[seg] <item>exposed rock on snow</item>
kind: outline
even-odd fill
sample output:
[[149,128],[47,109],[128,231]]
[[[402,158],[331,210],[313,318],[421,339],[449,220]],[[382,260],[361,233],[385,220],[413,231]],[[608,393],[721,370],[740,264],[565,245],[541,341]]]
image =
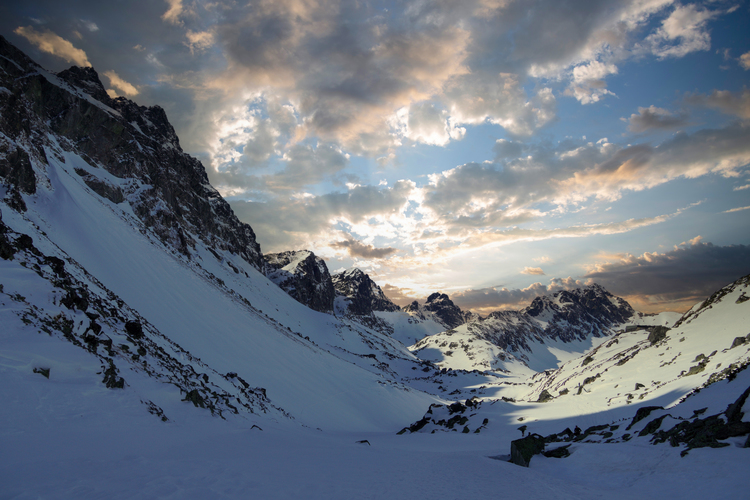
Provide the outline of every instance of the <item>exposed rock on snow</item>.
[[[558,292],[551,296],[536,297],[528,307],[520,311],[498,311],[489,314],[487,318],[475,318],[446,332],[428,337],[411,346],[414,353],[420,353],[426,350],[437,350],[443,354],[442,366],[467,369],[498,369],[511,362],[530,363],[535,349],[540,352],[544,345],[557,345],[575,342],[589,342],[593,339],[613,334],[617,328],[634,317],[635,313],[630,305],[621,298],[615,297],[598,285],[592,285],[581,289]],[[437,302],[445,305],[445,299],[439,297]],[[540,369],[539,364],[532,363],[536,370]],[[547,363],[542,369],[551,368]]]
[[[219,416],[229,413],[269,413],[280,415],[285,413],[271,404],[263,389],[237,385],[221,376],[147,323],[118,297],[73,262],[42,254],[28,235],[17,233],[5,225],[0,212],[0,238],[7,250],[2,257],[4,261],[16,264],[29,275],[25,281],[34,283],[33,294],[41,299],[12,291],[4,285],[0,285],[0,303],[10,299],[12,312],[26,325],[50,336],[58,337],[85,351],[99,360],[103,384],[110,389],[124,389],[129,383],[122,375],[124,371],[140,373],[165,383],[179,393],[188,393],[187,399]],[[50,367],[36,367],[33,371],[50,378]],[[149,401],[149,407],[163,413],[157,405]]]
[[541,454],[543,452],[545,445],[545,441],[543,437],[537,434],[531,434],[523,438],[512,441],[510,449],[511,453],[511,457],[510,462],[523,467],[529,467],[530,462],[533,455]]
[[379,311],[391,312],[400,310],[399,306],[390,301],[385,295],[380,287],[372,281],[370,277],[359,269],[355,268],[340,273],[334,274],[332,278],[339,303],[336,310],[337,314],[347,314],[363,316],[370,315],[374,312]]
[[36,182],[45,180],[48,161],[63,161],[60,149],[77,152],[89,162],[91,168],[78,170],[84,181],[95,193],[115,203],[127,201],[136,215],[163,241],[185,256],[192,257],[198,240],[217,250],[226,250],[261,270],[263,264],[259,246],[250,226],[239,221],[227,203],[209,183],[202,163],[181,151],[178,138],[160,106],[144,107],[122,97],[109,98],[94,68],[73,67],[55,75],[45,71],[0,36],[0,87],[5,87],[9,92],[0,92],[0,128],[4,135],[0,140],[0,176],[9,187],[5,199],[12,208],[25,209],[20,193],[33,194],[36,190]]
[[478,319],[478,316],[472,313],[463,311],[451,301],[448,295],[440,293],[433,293],[427,299],[422,309],[427,312],[432,314],[435,319],[447,327],[445,329],[451,329],[463,324],[472,319]]
[[331,313],[334,306],[335,292],[331,276],[324,261],[309,251],[303,250],[268,254],[264,256],[267,265],[266,270],[267,277],[300,303],[320,312]]

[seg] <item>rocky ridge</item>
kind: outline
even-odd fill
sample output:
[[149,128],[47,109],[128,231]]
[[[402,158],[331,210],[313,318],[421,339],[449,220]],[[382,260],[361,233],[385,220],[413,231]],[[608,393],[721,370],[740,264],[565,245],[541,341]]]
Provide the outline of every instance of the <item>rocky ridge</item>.
[[263,265],[260,247],[250,226],[238,220],[228,204],[210,184],[204,167],[198,160],[184,153],[163,109],[159,106],[145,107],[121,97],[113,99],[108,96],[94,68],[74,67],[56,74],[46,71],[0,36],[0,129],[4,134],[0,139],[0,177],[9,186],[4,199],[9,206],[20,211],[27,209],[22,195],[34,195],[38,183],[50,184],[46,174],[48,162],[65,162],[66,152],[74,152],[86,160],[90,168],[76,170],[88,187],[99,196],[115,204],[128,203],[139,220],[162,241],[187,259],[195,258],[199,242],[215,251],[226,251],[261,269]]
[[371,315],[374,311],[397,311],[401,309],[386,297],[381,288],[366,274],[359,269],[356,268],[332,275],[333,285],[336,291],[337,297],[336,314],[363,316]]
[[266,263],[266,276],[296,300],[312,309],[320,312],[329,313],[333,312],[335,292],[331,276],[324,261],[309,251],[302,250],[268,254],[264,255]]
[[418,301],[415,301],[405,307],[403,310],[412,316],[421,320],[429,318],[433,319],[447,328],[445,329],[451,329],[461,325],[469,321],[478,320],[479,316],[471,312],[464,312],[456,305],[451,301],[448,295],[437,292],[429,295],[424,305],[420,305]]
[[599,285],[593,284],[580,289],[559,291],[550,296],[536,297],[529,306],[520,311],[500,311],[491,313],[487,318],[473,322],[467,327],[479,337],[489,341],[508,351],[517,352],[530,350],[529,342],[533,340],[542,342],[546,339],[567,342],[586,339],[591,336],[600,337],[612,334],[614,328],[628,321],[635,315],[635,311],[624,299],[614,296]]

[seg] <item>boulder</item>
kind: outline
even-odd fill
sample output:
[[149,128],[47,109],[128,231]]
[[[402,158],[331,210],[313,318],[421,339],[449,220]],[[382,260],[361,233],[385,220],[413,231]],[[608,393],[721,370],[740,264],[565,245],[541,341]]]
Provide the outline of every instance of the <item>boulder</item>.
[[545,441],[543,437],[537,434],[530,434],[530,435],[520,439],[515,440],[511,442],[511,457],[510,462],[523,467],[529,467],[530,461],[533,455],[540,454],[544,449]]
[[650,329],[650,332],[648,338],[652,345],[657,343],[662,340],[666,338],[666,334],[670,329],[664,326],[655,326]]
[[542,402],[547,402],[553,399],[553,397],[546,389],[542,391],[537,400],[537,402],[544,403]]

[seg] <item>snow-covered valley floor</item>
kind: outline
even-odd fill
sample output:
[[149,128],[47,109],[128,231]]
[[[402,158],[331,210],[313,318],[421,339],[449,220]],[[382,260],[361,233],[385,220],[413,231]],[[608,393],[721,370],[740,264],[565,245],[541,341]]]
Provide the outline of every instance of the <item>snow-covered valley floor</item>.
[[[304,428],[290,421],[274,422],[259,419],[255,429],[252,418],[221,420],[187,402],[176,401],[170,410],[176,419],[167,422],[147,413],[128,391],[112,391],[75,376],[75,368],[47,379],[28,370],[13,370],[7,357],[2,358],[0,396],[4,402],[0,414],[0,498],[112,498],[271,498],[340,499],[365,498],[526,498],[745,498],[750,483],[748,449],[741,448],[746,438],[730,439],[730,447],[693,449],[685,458],[669,444],[650,445],[647,438],[637,438],[625,443],[573,443],[571,456],[563,459],[534,456],[528,469],[507,463],[510,441],[520,437],[515,419],[499,416],[480,434],[453,432],[396,435],[395,431],[369,432],[334,432]],[[750,383],[750,370],[745,370],[732,382],[722,381],[688,399],[682,412],[705,406],[711,411],[724,411],[724,401],[736,398]],[[527,419],[529,430],[545,435],[571,425],[572,419],[554,420],[554,404],[537,405],[549,420]],[[610,423],[635,413],[624,409],[586,418],[585,422]]]

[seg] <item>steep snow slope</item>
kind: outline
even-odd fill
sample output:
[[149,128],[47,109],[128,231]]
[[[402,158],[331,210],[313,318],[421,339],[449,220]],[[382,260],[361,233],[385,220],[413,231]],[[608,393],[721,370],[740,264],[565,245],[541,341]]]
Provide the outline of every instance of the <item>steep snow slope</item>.
[[[138,231],[137,220],[126,224],[127,212],[93,198],[71,171],[83,160],[65,152],[65,164],[52,159],[49,166],[51,190],[40,189],[35,197],[27,199],[28,210],[24,217],[2,206],[5,222],[17,231],[31,233],[41,248],[59,247],[152,324],[163,334],[190,352],[198,353],[202,361],[221,373],[236,372],[252,385],[266,388],[269,399],[304,423],[316,427],[398,426],[403,414],[420,410],[428,398],[406,390],[377,374],[370,374],[308,342],[285,329],[289,327],[321,344],[329,343],[358,354],[370,354],[371,350],[354,332],[345,337],[334,318],[310,310],[294,301],[249,265],[245,265],[242,275],[226,270],[208,251],[198,252],[208,272],[203,272],[196,262],[186,263]],[[399,346],[392,344],[388,348],[397,351]]]
[[404,311],[374,311],[375,317],[379,318],[392,328],[391,337],[408,346],[413,344],[427,336],[439,333],[445,330],[445,326],[431,318],[418,318]]
[[[257,271],[264,266],[250,226],[240,223],[208,181],[201,163],[181,152],[174,132],[160,108],[142,108],[125,99],[109,99],[93,69],[73,68],[57,75],[46,72],[0,38],[3,91],[0,95],[2,135],[0,139],[0,175],[3,179],[0,208],[5,222],[14,232],[29,235],[42,254],[73,262],[149,326],[144,336],[159,335],[189,352],[217,374],[236,373],[253,387],[265,388],[270,400],[302,423],[314,427],[394,428],[401,425],[404,415],[421,413],[431,396],[405,388],[387,362],[395,359],[403,369],[423,365],[396,340],[353,322],[312,311],[292,299]],[[48,311],[60,310],[55,298],[41,294],[41,301],[30,305]],[[3,274],[3,280],[22,264],[13,260]],[[73,341],[89,333],[73,331]]]

